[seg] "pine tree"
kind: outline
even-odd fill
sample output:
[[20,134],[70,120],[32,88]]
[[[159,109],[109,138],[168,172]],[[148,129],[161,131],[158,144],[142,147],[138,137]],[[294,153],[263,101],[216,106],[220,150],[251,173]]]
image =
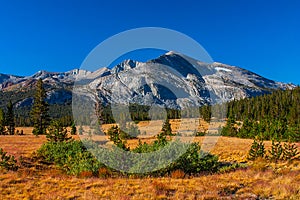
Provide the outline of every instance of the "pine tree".
[[300,152],[298,150],[297,146],[295,144],[289,143],[285,143],[284,146],[283,155],[283,159],[288,161],[292,161],[294,159],[298,157],[299,159]]
[[68,136],[67,130],[66,128],[62,126],[61,122],[60,122],[56,120],[52,121],[48,128],[47,127],[48,132],[46,136],[46,138],[49,140],[47,141],[58,142],[67,141],[71,139],[72,138]]
[[95,111],[97,118],[98,122],[100,125],[104,124],[106,120],[105,121],[104,112],[104,107],[102,103],[101,104],[100,100],[97,100],[96,104],[95,102]]
[[76,135],[77,129],[75,123],[73,122],[71,126],[71,135]]
[[34,129],[33,130],[33,134],[35,135],[46,134],[46,129],[48,124],[49,124],[48,105],[45,101],[46,96],[46,92],[43,86],[43,83],[41,79],[39,79],[36,86],[36,92],[34,98],[34,103],[31,111],[31,115],[33,122]]
[[83,128],[81,124],[78,131],[79,135],[83,135]]
[[203,105],[205,106],[200,107],[200,114],[203,119],[207,122],[209,123],[211,119],[212,115],[211,106],[207,105]]
[[5,133],[5,116],[3,111],[0,107],[0,135],[5,135],[6,131]]
[[254,160],[259,157],[264,158],[265,154],[266,153],[264,144],[262,140],[258,141],[259,140],[255,139],[252,144],[248,154],[248,159],[250,160]]
[[161,130],[163,135],[167,135],[172,136],[172,132],[171,125],[168,118],[167,118],[163,125],[162,130]]
[[15,121],[14,116],[14,114],[13,105],[11,101],[9,101],[9,103],[7,105],[7,114],[6,121],[8,128],[8,132],[10,135],[14,135],[15,131],[15,124],[14,119]]
[[271,150],[268,151],[270,155],[269,154],[268,159],[270,159],[272,161],[276,162],[282,158],[284,149],[283,148],[280,142],[275,142],[273,139],[272,142]]
[[236,123],[234,118],[230,115],[228,118],[226,125],[224,126],[221,132],[221,135],[224,136],[237,136],[237,134],[238,132],[236,127],[235,126]]
[[130,150],[129,149],[129,147],[126,147],[126,141],[123,141],[120,136],[120,132],[121,132],[120,128],[117,126],[113,126],[108,130],[107,135],[109,136],[109,140],[113,142],[116,146],[126,151]]

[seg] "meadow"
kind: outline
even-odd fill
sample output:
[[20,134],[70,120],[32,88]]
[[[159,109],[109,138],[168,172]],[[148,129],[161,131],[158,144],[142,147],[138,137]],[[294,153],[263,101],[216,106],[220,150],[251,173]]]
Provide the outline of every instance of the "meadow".
[[[240,167],[236,169],[230,168],[215,173],[198,175],[196,176],[186,175],[179,171],[175,172],[168,176],[160,177],[139,177],[135,176],[113,177],[97,177],[86,174],[82,174],[78,176],[68,175],[63,172],[53,165],[30,159],[41,145],[47,141],[45,135],[35,136],[31,134],[31,128],[19,127],[24,130],[25,135],[0,136],[0,147],[26,164],[21,166],[18,171],[11,171],[1,170],[0,175],[0,199],[236,199],[300,199],[300,162],[296,160],[289,163],[285,162],[280,162],[271,164],[263,160],[247,161],[248,152],[253,141],[250,139],[242,139],[230,137],[219,137],[216,144],[210,151],[219,157],[219,160],[225,163],[243,163],[245,167]],[[127,140],[127,144],[132,147],[137,145],[137,139]],[[202,143],[205,137],[196,137],[195,141]],[[272,142],[266,142],[266,149],[270,148]],[[144,141],[151,142],[151,139],[144,139]],[[173,128],[177,125],[171,122]],[[79,139],[77,135],[73,138]],[[212,138],[217,136],[209,136]],[[299,149],[300,144],[297,145]]]

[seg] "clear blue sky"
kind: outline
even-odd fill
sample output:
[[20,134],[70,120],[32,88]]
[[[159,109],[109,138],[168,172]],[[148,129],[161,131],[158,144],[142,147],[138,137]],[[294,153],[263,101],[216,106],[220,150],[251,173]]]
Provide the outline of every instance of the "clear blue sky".
[[20,75],[30,75],[41,69],[49,71],[65,71],[79,67],[84,59],[91,50],[102,41],[113,35],[126,30],[139,27],[162,27],[176,30],[186,34],[196,40],[205,48],[215,61],[242,67],[274,80],[300,84],[299,72],[300,62],[300,1],[296,0],[282,1],[253,0],[249,1],[243,0],[186,0],[182,1],[156,0],[113,0],[107,1],[45,0],[7,1],[1,0],[0,5],[0,73],[6,73]]

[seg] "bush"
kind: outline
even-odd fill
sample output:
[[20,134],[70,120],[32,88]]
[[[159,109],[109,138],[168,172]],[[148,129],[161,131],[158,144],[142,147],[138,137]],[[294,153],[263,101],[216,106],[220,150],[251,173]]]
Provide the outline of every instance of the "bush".
[[57,121],[58,120],[53,120],[47,129],[47,133],[46,138],[47,136],[48,141],[56,142],[60,142],[69,140],[72,138],[68,136],[67,130],[66,128],[62,126],[61,122]]
[[107,168],[106,167],[102,167],[100,168],[99,168],[98,172],[98,176],[101,178],[106,178],[110,176],[111,175],[111,171]]
[[61,142],[49,142],[44,144],[38,151],[38,155],[47,161],[55,164],[65,171],[69,174],[78,175],[82,172],[92,171],[95,176],[98,172],[98,169],[103,165],[97,161],[91,153],[87,151],[82,142],[78,141],[71,141],[69,142],[63,141]]
[[[165,168],[159,170],[153,173],[154,174],[162,175],[168,173],[172,173],[172,171],[180,170],[187,174],[196,174],[202,172],[216,172],[219,166],[218,158],[212,154],[206,153],[200,150],[201,146],[197,143],[192,143],[190,144],[179,141],[175,141],[170,144],[174,147],[170,147],[169,150],[174,151],[172,155],[185,151],[183,155],[182,155],[175,161]],[[156,137],[158,138],[153,144],[148,144],[139,142],[139,145],[132,152],[141,153],[147,153],[160,150],[168,144],[167,140],[163,134],[160,134]],[[146,162],[141,160],[140,163],[138,161],[136,168],[142,168],[149,166],[144,166]],[[169,152],[162,151],[159,159],[164,159],[164,153],[166,157],[171,153]],[[171,159],[167,157],[165,159]]]
[[[219,165],[218,158],[211,154],[202,152],[198,143],[187,144],[177,140],[172,142],[168,142],[164,134],[159,134],[156,141],[151,144],[143,144],[139,141],[139,146],[131,151],[135,153],[147,153],[162,150],[157,154],[148,154],[147,159],[141,159],[141,157],[129,157],[133,154],[127,149],[119,148],[115,146],[109,150],[105,150],[102,148],[98,148],[97,144],[89,140],[83,141],[64,141],[56,142],[50,141],[43,145],[38,151],[38,155],[47,161],[55,164],[70,174],[85,176],[91,172],[94,176],[106,177],[112,174],[109,168],[102,163],[109,163],[110,168],[116,168],[120,169],[120,173],[124,175],[136,174],[155,169],[154,172],[150,172],[143,175],[172,175],[172,172],[176,174],[181,171],[185,174],[195,174],[203,172],[214,172],[218,170]],[[153,165],[153,160],[171,161],[167,166],[159,166],[161,163]],[[177,160],[171,163],[173,160],[173,155],[179,155],[184,152]],[[91,152],[98,157],[96,159]],[[88,147],[90,151],[86,151]]]
[[218,172],[223,173],[225,173],[237,170],[237,169],[241,169],[249,167],[246,165],[248,164],[242,163],[226,163],[225,165],[223,164],[224,165],[220,167],[218,171]]
[[195,135],[197,137],[205,136],[207,134],[204,132],[196,132]]
[[185,145],[189,145],[186,152],[177,160],[171,165],[169,170],[171,171],[179,169],[183,170],[186,174],[194,174],[202,172],[215,172],[217,171],[219,166],[218,157],[214,155],[201,151],[201,146],[197,143],[190,143],[192,144],[187,144]]
[[7,152],[3,151],[2,147],[1,149],[0,147],[0,167],[5,169],[8,170],[16,171],[18,169],[17,162],[14,157],[15,156],[7,155]]

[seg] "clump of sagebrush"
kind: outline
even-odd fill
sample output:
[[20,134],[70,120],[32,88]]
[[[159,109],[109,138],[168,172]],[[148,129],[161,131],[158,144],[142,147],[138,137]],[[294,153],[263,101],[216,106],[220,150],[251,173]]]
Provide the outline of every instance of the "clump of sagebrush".
[[0,167],[5,169],[7,170],[11,170],[16,171],[18,168],[17,162],[14,157],[15,156],[9,155],[6,154],[8,153],[2,150],[4,149],[0,148]]

